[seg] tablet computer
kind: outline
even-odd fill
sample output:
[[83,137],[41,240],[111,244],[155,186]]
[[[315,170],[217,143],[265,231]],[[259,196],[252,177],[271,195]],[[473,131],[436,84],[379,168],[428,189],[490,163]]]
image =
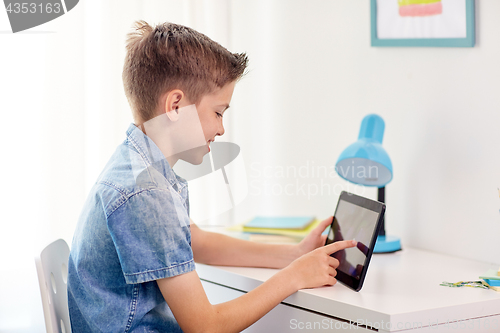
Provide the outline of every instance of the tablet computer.
[[357,247],[349,248],[331,254],[331,256],[339,260],[340,263],[337,269],[337,281],[358,292],[362,287],[375,244],[382,222],[385,211],[385,204],[343,191],[340,196],[335,212],[325,245],[338,241],[353,239],[357,240]]

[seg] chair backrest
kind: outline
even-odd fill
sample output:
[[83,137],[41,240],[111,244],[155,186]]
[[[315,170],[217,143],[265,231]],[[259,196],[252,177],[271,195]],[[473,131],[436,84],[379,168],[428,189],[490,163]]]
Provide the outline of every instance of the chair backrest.
[[71,328],[69,314],[67,292],[68,261],[70,252],[67,244],[64,240],[59,239],[45,247],[40,254],[35,259],[42,301],[47,333],[71,333]]

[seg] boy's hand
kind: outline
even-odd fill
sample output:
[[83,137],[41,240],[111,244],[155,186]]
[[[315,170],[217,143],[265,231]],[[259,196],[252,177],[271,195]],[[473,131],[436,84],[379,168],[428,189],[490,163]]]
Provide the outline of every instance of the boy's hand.
[[344,249],[356,246],[356,241],[352,240],[347,240],[345,241],[339,241],[320,248],[318,248],[302,256],[291,263],[291,264],[281,271],[282,272],[289,275],[296,285],[297,289],[312,288],[327,285],[334,285],[337,281],[335,277],[337,273],[336,269],[339,265],[339,261],[329,255],[331,254]]
[[303,239],[300,243],[296,245],[298,257],[310,252],[317,248],[324,246],[326,241],[327,235],[322,235],[323,231],[332,224],[333,216],[332,216],[324,220]]

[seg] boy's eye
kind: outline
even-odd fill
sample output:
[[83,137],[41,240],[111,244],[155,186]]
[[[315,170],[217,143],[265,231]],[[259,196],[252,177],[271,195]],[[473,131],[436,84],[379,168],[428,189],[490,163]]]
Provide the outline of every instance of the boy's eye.
[[217,117],[221,117],[222,118],[223,117],[222,113],[218,112],[216,112],[217,116]]

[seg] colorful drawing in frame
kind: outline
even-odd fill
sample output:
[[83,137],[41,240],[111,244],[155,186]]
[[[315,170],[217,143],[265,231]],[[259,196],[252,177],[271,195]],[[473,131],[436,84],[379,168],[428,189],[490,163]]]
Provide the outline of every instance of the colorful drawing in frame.
[[399,10],[399,15],[403,17],[430,16],[442,14],[443,9],[442,0],[398,0]]
[[448,47],[473,47],[475,43],[475,0],[371,0],[371,46],[390,46],[394,47],[401,46]]

